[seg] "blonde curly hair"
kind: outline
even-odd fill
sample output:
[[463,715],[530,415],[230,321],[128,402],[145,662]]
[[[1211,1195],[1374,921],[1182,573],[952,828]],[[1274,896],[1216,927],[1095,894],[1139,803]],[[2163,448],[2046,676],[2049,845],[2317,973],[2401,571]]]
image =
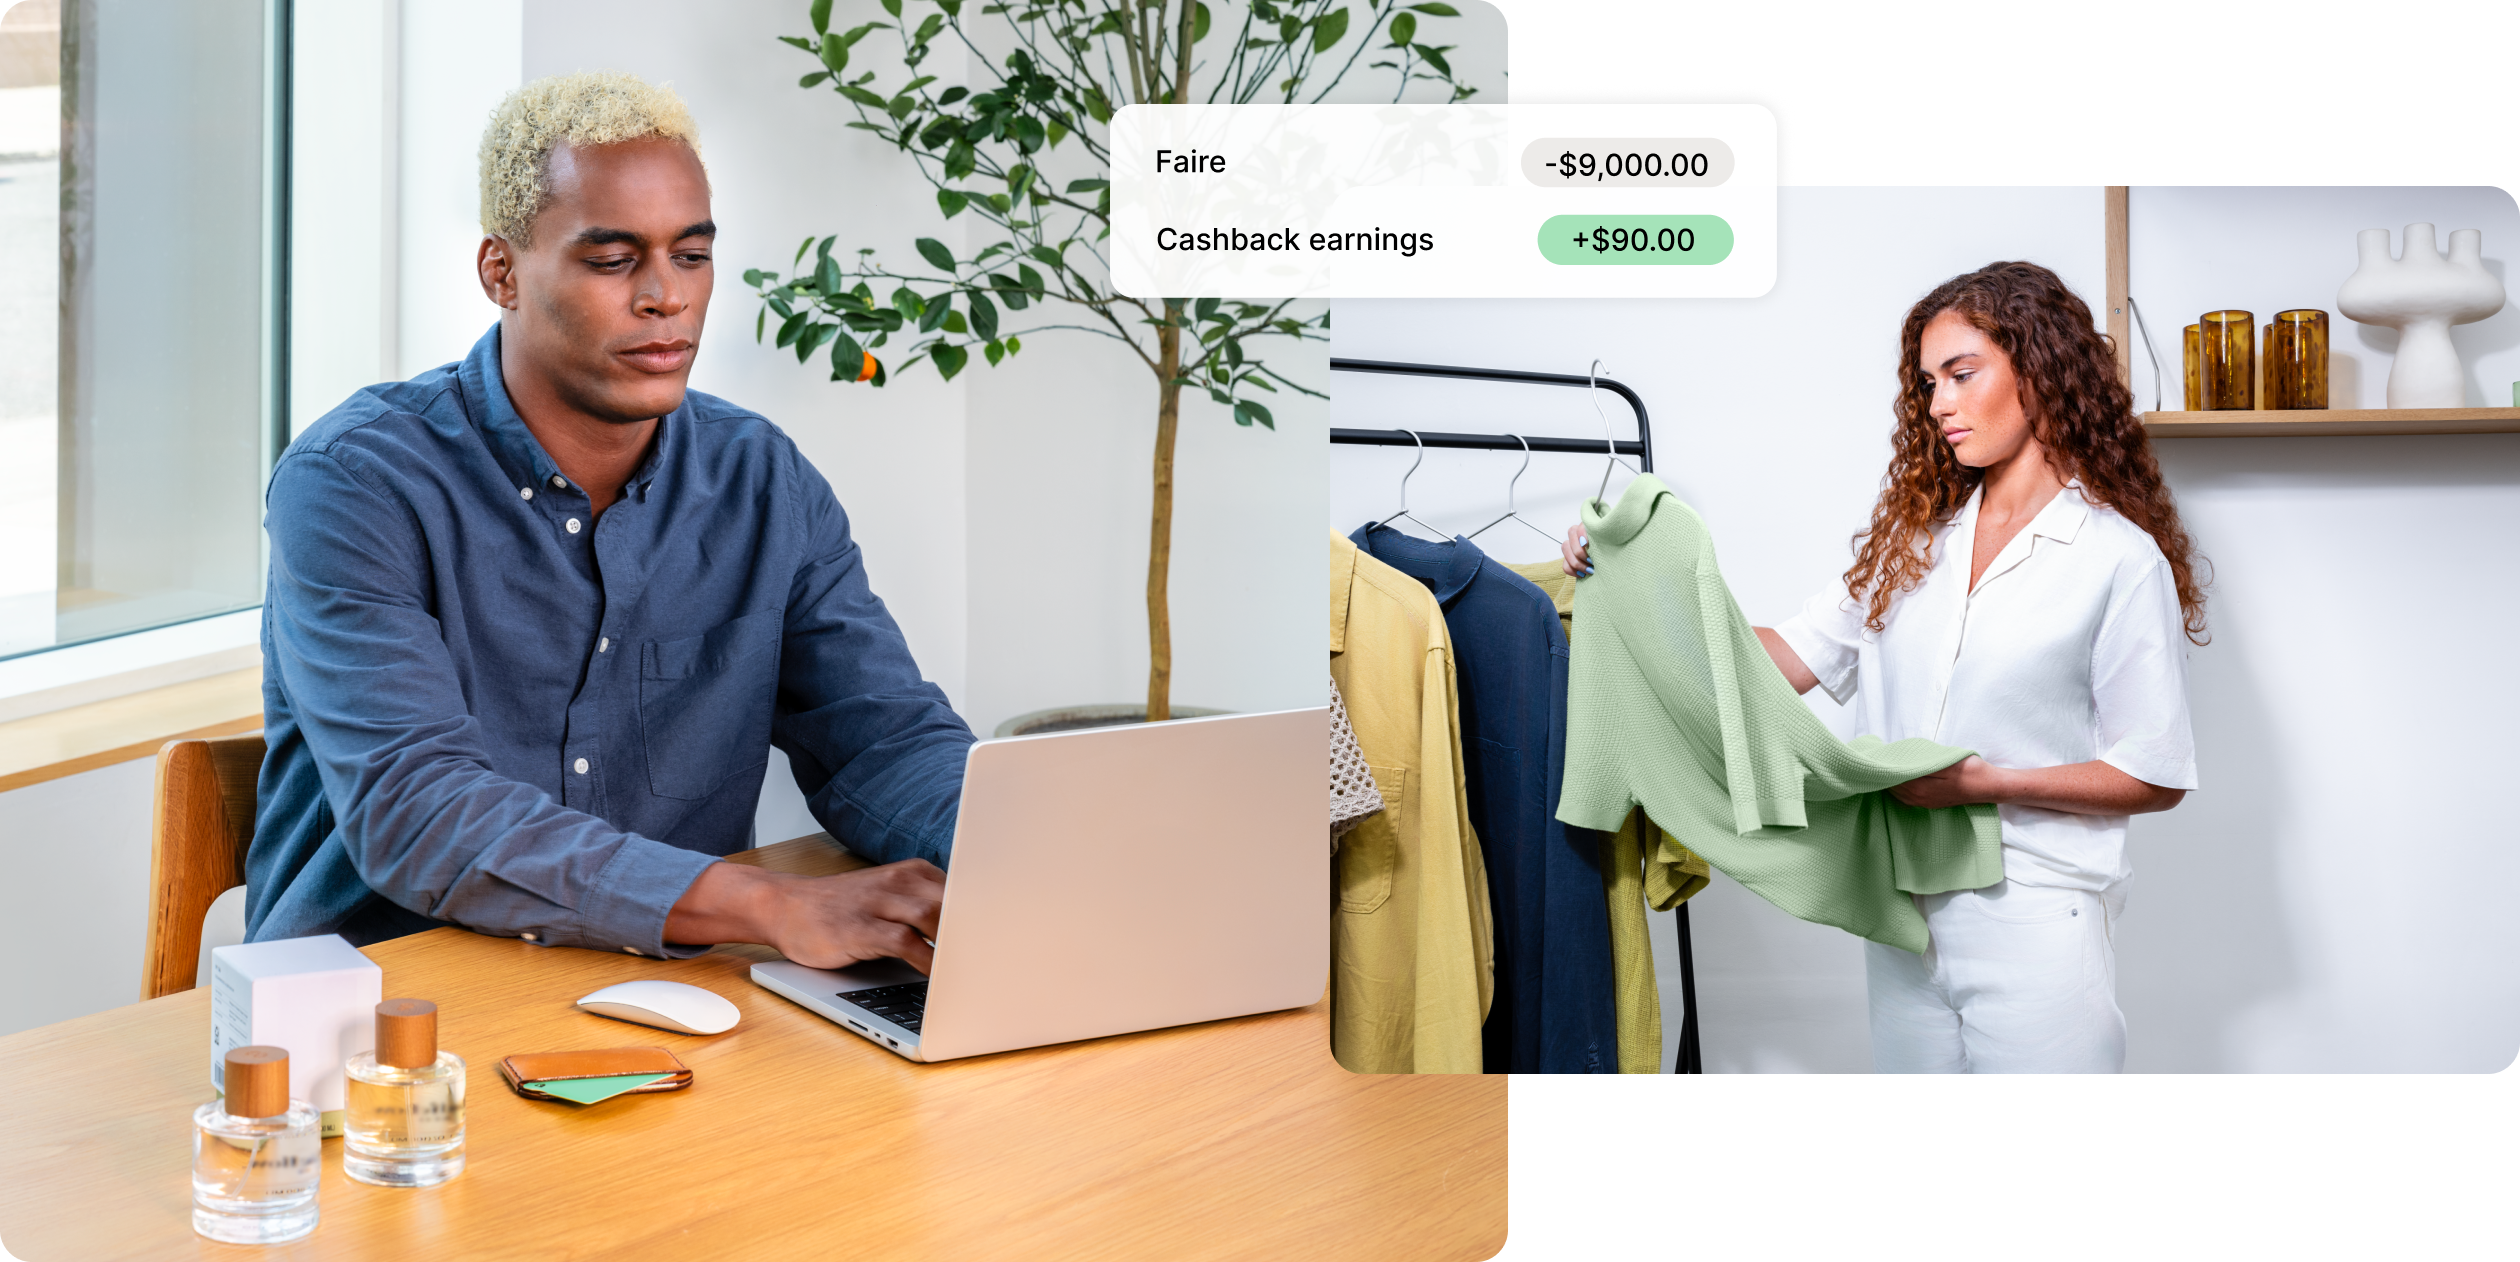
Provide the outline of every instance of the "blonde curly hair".
[[549,154],[559,145],[596,146],[658,136],[679,141],[699,155],[697,128],[685,104],[669,87],[649,84],[624,72],[602,71],[551,76],[525,84],[507,96],[494,111],[480,143],[480,219],[484,232],[530,247],[530,230],[547,194]]

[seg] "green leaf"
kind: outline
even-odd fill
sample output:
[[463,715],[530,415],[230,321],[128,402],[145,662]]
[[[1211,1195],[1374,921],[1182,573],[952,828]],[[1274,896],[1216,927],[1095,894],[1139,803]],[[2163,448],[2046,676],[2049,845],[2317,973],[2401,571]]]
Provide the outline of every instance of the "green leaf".
[[809,7],[809,19],[818,37],[828,32],[832,0],[811,0]]
[[766,318],[769,309],[765,306],[757,313],[756,324],[756,343],[760,342],[765,334]]
[[1215,315],[1221,303],[1220,299],[1212,297],[1199,298],[1195,305],[1195,320],[1206,321]]
[[808,321],[810,313],[806,311],[797,311],[785,320],[775,342],[775,347],[784,348],[794,343]]
[[1406,5],[1408,9],[1434,16],[1449,17],[1457,17],[1461,14],[1452,4],[1431,2]]
[[939,188],[936,195],[939,208],[944,217],[950,219],[964,209],[968,201],[968,196],[955,190]]
[[881,0],[881,5],[887,13],[897,19],[901,16],[902,0]]
[[831,77],[829,71],[819,71],[799,78],[798,87],[805,89],[813,88]]
[[1414,46],[1416,54],[1443,75],[1449,78],[1453,73],[1442,53],[1444,48],[1421,45]]
[[743,273],[743,278],[746,284],[757,289],[764,283],[767,275],[759,269],[748,269]]
[[805,335],[798,339],[796,346],[800,364],[806,362],[823,341],[838,332],[837,326],[825,324],[811,324],[805,331]]
[[1388,27],[1391,47],[1407,47],[1412,41],[1416,29],[1417,19],[1413,14],[1405,12],[1394,15],[1391,19]]
[[983,351],[992,367],[999,364],[1006,353],[1006,348],[1002,342],[992,339],[984,344]]
[[844,72],[848,63],[848,43],[836,37],[826,36],[819,42],[818,55],[830,73],[836,76]]
[[924,237],[917,239],[915,244],[918,252],[927,262],[943,271],[950,273],[957,267],[952,252],[938,240]]
[[[996,340],[999,324],[999,316],[995,306],[985,295],[975,292],[968,295],[967,304],[970,310],[971,329],[984,339]],[[992,362],[996,362],[993,355]]]
[[1089,114],[1099,123],[1109,123],[1114,113],[1112,106],[1098,89],[1090,89],[1083,95],[1083,103]]
[[852,101],[872,109],[883,110],[888,108],[889,102],[879,94],[850,84],[840,84],[837,89]]
[[1029,256],[1054,268],[1064,268],[1063,256],[1057,251],[1045,245],[1036,245],[1028,248],[1026,252]]
[[843,289],[844,283],[840,268],[836,260],[824,255],[817,265],[814,280],[816,290],[823,295],[835,295]]
[[968,177],[976,167],[977,152],[967,140],[957,139],[948,150],[944,162],[945,178],[957,180]]
[[779,41],[809,52],[813,51],[813,42],[801,37],[789,36],[778,36]]
[[968,88],[958,85],[949,87],[937,97],[938,104],[942,106],[949,106],[961,100],[970,94]]
[[[903,321],[918,319],[924,313],[925,304],[917,294],[905,286],[896,289],[891,297],[893,311],[889,314]],[[901,327],[888,318],[886,322],[889,329]]]
[[1097,178],[1072,180],[1065,188],[1065,193],[1074,194],[1099,191],[1110,188],[1107,180]]
[[1028,265],[1018,264],[1018,272],[1024,289],[1039,297],[1045,292],[1046,286],[1042,276]]
[[1071,133],[1065,124],[1054,118],[1047,126],[1047,142],[1050,147],[1054,148]]
[[1193,23],[1191,40],[1194,44],[1206,38],[1211,28],[1211,15],[1208,4],[1196,3],[1194,7]]
[[946,332],[957,335],[967,334],[970,330],[963,312],[948,310],[940,322]]
[[845,333],[832,333],[832,379],[837,380],[857,380],[857,375],[867,369],[867,349],[857,344],[857,338],[851,338]]
[[920,25],[910,40],[914,43],[928,43],[943,28],[945,19],[941,14],[930,14]]
[[942,378],[949,381],[962,370],[968,359],[968,352],[960,347],[939,343],[930,349],[930,357],[939,369]]
[[938,7],[944,11],[949,17],[958,17],[961,6],[962,0],[937,0]]
[[1004,339],[1008,354],[1012,355],[1020,352],[1021,348],[1020,338],[1011,336]]
[[[1313,19],[1314,30],[1312,40],[1315,54],[1325,53],[1343,37],[1349,25],[1349,9],[1343,8]],[[1286,38],[1290,43],[1293,37],[1290,31]]]
[[951,294],[947,293],[927,301],[920,317],[918,327],[920,332],[932,332],[948,322],[949,317],[955,314],[951,306]]

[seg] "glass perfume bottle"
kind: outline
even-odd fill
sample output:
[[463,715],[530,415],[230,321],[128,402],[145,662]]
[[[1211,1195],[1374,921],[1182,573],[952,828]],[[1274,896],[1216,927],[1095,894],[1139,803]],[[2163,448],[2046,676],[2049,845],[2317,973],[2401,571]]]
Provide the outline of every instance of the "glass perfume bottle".
[[254,1045],[230,1049],[224,1061],[225,1098],[202,1105],[194,1114],[193,1223],[198,1234],[227,1243],[264,1244],[293,1241],[312,1233],[318,1222],[317,1196],[321,1166],[320,1115],[310,1104],[289,1098],[289,1053],[280,1047]]
[[465,1166],[464,1129],[465,1061],[437,1048],[437,1009],[432,1002],[414,999],[391,999],[376,1006],[375,1050],[351,1057],[346,1063],[343,1172],[354,1180],[383,1186],[428,1187],[453,1179]]

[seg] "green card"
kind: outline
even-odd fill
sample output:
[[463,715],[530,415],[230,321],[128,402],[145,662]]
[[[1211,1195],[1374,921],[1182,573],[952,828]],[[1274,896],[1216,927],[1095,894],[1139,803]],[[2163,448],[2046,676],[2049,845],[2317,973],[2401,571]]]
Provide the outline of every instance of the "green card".
[[569,1079],[545,1082],[530,1082],[524,1085],[530,1090],[540,1091],[580,1104],[592,1104],[667,1078],[670,1074],[632,1074]]

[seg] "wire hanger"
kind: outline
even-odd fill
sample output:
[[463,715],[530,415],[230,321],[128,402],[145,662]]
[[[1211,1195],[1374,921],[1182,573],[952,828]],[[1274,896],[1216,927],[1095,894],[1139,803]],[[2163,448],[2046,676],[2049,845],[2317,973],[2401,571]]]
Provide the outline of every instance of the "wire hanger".
[[1466,537],[1474,539],[1487,530],[1509,519],[1516,521],[1545,538],[1555,543],[1556,537],[1520,516],[1515,496],[1515,489],[1520,477],[1529,467],[1531,455],[1527,440],[1518,435],[1506,435],[1515,438],[1522,447],[1524,461],[1508,484],[1508,512],[1473,531]]
[[1407,484],[1423,460],[1424,450],[1423,439],[1416,431],[1404,429],[1400,432],[1408,433],[1417,444],[1417,455],[1409,469],[1403,475],[1400,486],[1401,504],[1398,510],[1376,524],[1395,529],[1394,522],[1404,520],[1412,522],[1441,540],[1450,538],[1444,532],[1426,523],[1409,512],[1406,503]]
[[2126,299],[2129,311],[2133,314],[2140,337],[2143,342],[2153,370],[2154,400],[2154,411],[2162,410],[2162,378],[2160,360],[2140,311],[2130,294]]
[[1607,417],[1600,404],[1597,379],[1600,360],[1594,359],[1587,374],[1587,395],[1603,426],[1608,457],[1601,486],[1594,498],[1597,503],[1606,496],[1607,484],[1614,467],[1627,466],[1631,473],[1641,475],[1641,471],[1621,459],[1616,450],[1616,443]]

